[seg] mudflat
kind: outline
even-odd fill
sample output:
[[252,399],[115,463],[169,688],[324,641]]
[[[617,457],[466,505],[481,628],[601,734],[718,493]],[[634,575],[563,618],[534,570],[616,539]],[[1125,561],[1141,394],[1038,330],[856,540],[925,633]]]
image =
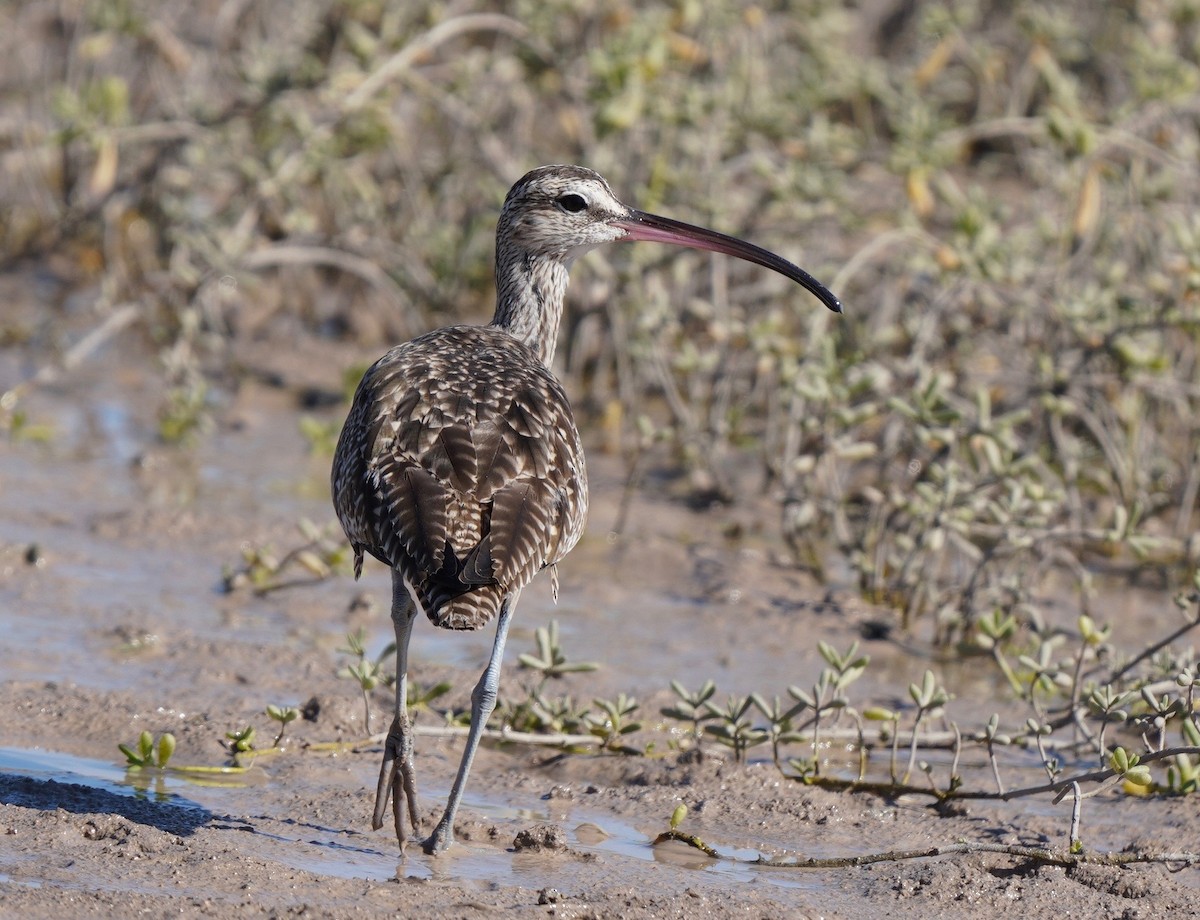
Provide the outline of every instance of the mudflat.
[[[350,351],[316,343],[256,345],[273,382],[240,386],[220,412],[217,428],[185,450],[156,444],[155,366],[135,337],[116,338],[75,373],[27,397],[31,417],[55,430],[48,442],[7,443],[0,452],[0,621],[0,916],[104,916],[148,911],[196,916],[474,916],[497,911],[562,917],[1007,916],[1012,910],[1092,916],[1186,916],[1195,902],[1198,872],[1162,866],[1065,868],[981,852],[819,871],[763,867],[758,858],[854,856],[969,841],[1062,848],[1068,830],[1070,800],[958,804],[940,813],[925,800],[828,791],[788,779],[759,747],[741,764],[709,740],[696,749],[679,723],[658,715],[674,701],[672,678],[691,688],[712,677],[720,694],[778,694],[813,681],[821,668],[817,637],[843,648],[856,639],[873,660],[857,698],[900,701],[930,662],[920,643],[864,637],[885,613],[781,563],[772,519],[751,504],[698,512],[652,488],[637,492],[620,536],[611,533],[624,487],[623,466],[597,446],[592,451],[593,508],[589,533],[563,568],[557,606],[543,577],[527,592],[503,674],[502,697],[523,697],[535,681],[516,656],[534,649],[533,630],[556,618],[568,657],[598,662],[598,670],[559,677],[549,689],[581,700],[635,695],[643,728],[628,740],[641,754],[575,752],[524,743],[484,744],[456,829],[460,843],[443,857],[400,856],[390,827],[372,833],[369,818],[381,747],[369,738],[359,686],[344,677],[346,634],[361,629],[371,655],[389,640],[387,572],[372,564],[359,586],[344,575],[261,594],[225,585],[249,547],[296,545],[298,520],[328,525],[327,458],[312,455],[299,431],[298,392],[351,359]],[[446,680],[453,688],[418,717],[417,770],[423,818],[431,829],[452,779],[462,743],[440,714],[467,708],[491,635],[447,633],[422,622],[413,641],[412,676],[423,687]],[[1188,839],[1196,821],[1193,798],[1139,799],[1113,792],[1087,802],[1085,830],[1090,848],[1117,849]],[[117,743],[134,744],[142,730],[178,738],[172,765],[217,767],[228,762],[226,733],[255,725],[260,750],[278,727],[263,712],[268,703],[302,708],[276,752],[234,776],[126,770]],[[939,665],[960,713],[987,713],[999,691],[995,675],[969,665]],[[680,802],[689,809],[681,828],[718,850],[718,859],[678,841],[652,846]],[[834,743],[821,752],[828,773],[853,776],[858,755]],[[385,730],[389,693],[382,686],[373,692],[371,733]],[[973,753],[962,768],[978,777],[985,767]]]

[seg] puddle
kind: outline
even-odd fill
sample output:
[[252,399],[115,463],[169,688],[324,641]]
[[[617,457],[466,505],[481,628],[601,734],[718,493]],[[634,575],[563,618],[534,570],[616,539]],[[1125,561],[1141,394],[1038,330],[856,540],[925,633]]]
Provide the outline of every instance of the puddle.
[[207,805],[229,808],[228,796],[223,802],[215,796],[205,797],[203,789],[227,791],[260,785],[266,780],[262,769],[252,768],[245,773],[225,774],[217,772],[189,772],[185,770],[128,770],[116,763],[52,751],[22,748],[4,747],[0,749],[0,773],[43,781],[89,787],[118,795],[149,799],[159,803],[200,809]]
[[[295,868],[341,878],[364,878],[378,881],[393,878],[460,885],[466,882],[488,887],[499,884],[532,888],[549,887],[576,888],[589,877],[619,875],[623,861],[634,861],[644,866],[705,875],[720,883],[764,883],[783,888],[808,889],[822,887],[814,878],[751,864],[761,854],[752,849],[724,847],[722,852],[731,859],[714,860],[683,844],[651,845],[650,838],[611,815],[579,808],[561,823],[569,846],[577,852],[605,857],[597,862],[582,861],[574,856],[513,851],[507,840],[498,843],[460,842],[448,853],[436,858],[426,857],[414,843],[404,859],[397,855],[391,835],[385,830],[372,834],[305,828],[314,832],[290,838],[285,834],[265,834],[260,827],[248,845],[262,855]],[[463,803],[464,811],[485,822],[489,820],[514,829],[551,820],[547,812],[512,807],[483,799],[474,799],[468,794]]]
[[[624,858],[660,864],[667,867],[708,874],[722,880],[746,883],[763,882],[780,887],[800,889],[821,887],[811,878],[805,879],[763,866],[753,865],[754,861],[764,855],[756,850],[725,845],[718,849],[724,859],[715,859],[680,841],[669,841],[656,846],[651,845],[651,840],[632,827],[605,815],[593,814],[590,821],[567,832],[570,840],[582,850],[615,855]],[[591,844],[585,843],[590,827],[599,827],[608,837],[603,842]],[[585,829],[580,840],[581,827]]]
[[109,762],[50,751],[5,747],[0,747],[0,773],[16,774],[37,779],[88,786],[120,794],[135,794],[125,781],[126,771]]
[[[388,832],[369,833],[261,814],[239,820],[240,829],[253,829],[255,833],[238,837],[238,846],[245,851],[296,869],[339,878],[385,880],[393,877],[458,884],[467,881],[489,886],[500,883],[525,887],[572,886],[597,870],[570,857],[512,851],[507,844],[463,843],[445,856],[431,860],[414,845],[406,859],[399,858]],[[196,810],[208,814],[207,823],[223,824],[231,820],[220,816],[262,803],[258,794],[238,794],[237,785],[218,784],[172,772],[148,774],[127,771],[114,763],[52,751],[5,747],[0,749],[0,773],[91,788],[122,796]],[[560,823],[573,850],[605,856],[603,872],[614,872],[614,863],[630,860],[680,871],[701,873],[725,882],[752,883],[756,881],[787,888],[818,888],[814,881],[751,863],[761,854],[753,849],[724,847],[721,852],[732,859],[716,860],[676,841],[655,847],[638,829],[606,813],[579,807]],[[552,820],[548,810],[520,808],[467,794],[463,812],[504,827],[516,828]]]

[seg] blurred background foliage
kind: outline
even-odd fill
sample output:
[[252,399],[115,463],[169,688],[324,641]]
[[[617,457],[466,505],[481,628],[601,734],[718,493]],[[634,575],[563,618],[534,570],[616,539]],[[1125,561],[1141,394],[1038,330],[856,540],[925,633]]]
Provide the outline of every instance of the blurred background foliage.
[[[594,446],[621,452],[633,483],[652,470],[696,502],[758,502],[774,512],[797,565],[837,570],[908,623],[921,616],[941,642],[965,637],[979,617],[1005,613],[1037,626],[1039,587],[1065,574],[1086,605],[1091,573],[1161,570],[1177,585],[1195,575],[1198,422],[1200,3],[1190,0],[1019,2],[701,3],[697,0],[514,0],[510,3],[355,0],[38,0],[0,5],[0,267],[66,277],[39,323],[0,320],[0,344],[66,350],[57,321],[65,309],[132,316],[163,362],[163,439],[180,440],[202,431],[212,392],[240,373],[230,345],[245,337],[300,335],[358,343],[365,357],[437,324],[489,318],[494,217],[510,183],[541,162],[578,162],[600,170],[629,203],[758,241],[807,267],[845,300],[843,319],[755,267],[655,246],[617,247],[576,266],[558,365]],[[11,392],[2,411],[10,431],[17,416]]]

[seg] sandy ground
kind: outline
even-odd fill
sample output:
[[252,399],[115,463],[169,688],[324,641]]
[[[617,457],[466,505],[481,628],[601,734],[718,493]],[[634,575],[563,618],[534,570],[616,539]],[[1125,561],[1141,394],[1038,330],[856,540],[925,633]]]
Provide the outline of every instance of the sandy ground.
[[[771,765],[676,752],[657,715],[674,677],[693,687],[712,676],[725,692],[778,692],[816,677],[818,635],[843,647],[883,614],[777,563],[773,519],[744,506],[700,515],[671,500],[669,482],[642,489],[625,535],[609,539],[621,485],[621,464],[594,451],[592,530],[563,570],[562,600],[555,609],[544,583],[526,592],[509,647],[503,689],[518,695],[528,680],[514,659],[532,646],[532,629],[558,616],[569,655],[601,662],[600,671],[568,677],[560,688],[580,698],[637,694],[654,756],[572,755],[525,745],[488,746],[476,762],[451,853],[433,859],[415,849],[401,860],[390,832],[368,829],[380,745],[367,743],[334,752],[307,746],[364,738],[362,705],[354,687],[336,676],[345,633],[362,626],[376,649],[388,640],[386,573],[374,565],[360,586],[345,578],[260,596],[220,591],[222,568],[238,563],[242,544],[292,545],[298,518],[331,521],[324,481],[329,460],[309,457],[296,427],[298,390],[315,383],[333,387],[352,353],[266,346],[256,360],[277,365],[283,386],[244,385],[219,409],[219,426],[188,451],[154,445],[156,371],[131,342],[117,342],[72,376],[31,395],[27,410],[56,431],[49,444],[0,443],[0,916],[319,916],[778,917],[1072,916],[1094,918],[1185,917],[1199,901],[1197,870],[1052,868],[999,856],[970,855],[815,872],[757,867],[755,857],[849,855],[967,841],[1062,846],[1070,806],[1040,800],[935,813],[922,802],[830,793],[787,780]],[[147,730],[177,735],[176,764],[220,765],[224,732],[251,723],[268,740],[267,703],[308,704],[309,718],[289,726],[285,754],[264,759],[237,783],[195,782],[173,774],[141,782],[124,772],[116,746]],[[1198,799],[1140,801],[1113,795],[1088,803],[1086,841],[1097,848],[1197,846]],[[413,654],[414,679],[424,684],[447,677],[455,688],[441,703],[465,707],[491,636],[449,636],[421,623]],[[929,663],[912,645],[864,640],[874,662],[862,687],[877,702],[897,701]],[[419,737],[416,768],[427,830],[439,814],[461,752],[461,738]],[[651,847],[679,801],[690,807],[684,827],[732,858],[714,860],[679,843]],[[964,706],[988,706],[997,689],[968,667],[943,671]],[[29,370],[32,356],[7,354],[0,361],[0,391]],[[375,729],[383,729],[386,693],[379,691]]]

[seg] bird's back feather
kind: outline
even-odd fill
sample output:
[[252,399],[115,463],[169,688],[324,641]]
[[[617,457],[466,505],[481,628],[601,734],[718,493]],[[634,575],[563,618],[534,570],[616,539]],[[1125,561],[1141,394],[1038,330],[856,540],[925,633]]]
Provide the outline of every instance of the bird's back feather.
[[586,516],[587,486],[582,447],[564,391],[553,375],[528,347],[495,327],[459,326],[437,330],[391,350],[364,375],[339,441],[332,472],[333,502],[360,565],[364,551],[401,572],[419,605],[436,625],[458,629],[478,629],[496,614],[505,595],[526,585],[539,570],[560,560],[578,541]]

